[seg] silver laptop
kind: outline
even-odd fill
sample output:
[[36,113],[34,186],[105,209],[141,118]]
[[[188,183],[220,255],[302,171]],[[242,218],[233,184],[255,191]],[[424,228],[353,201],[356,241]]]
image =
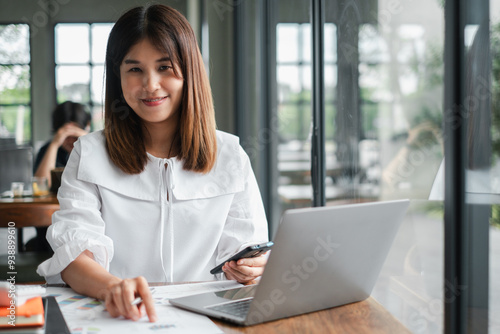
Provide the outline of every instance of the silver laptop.
[[399,200],[339,206],[287,210],[282,217],[266,267],[259,284],[233,289],[194,295],[170,300],[170,303],[176,306],[240,325],[251,325],[338,306],[366,299],[371,293],[409,204],[409,200]]

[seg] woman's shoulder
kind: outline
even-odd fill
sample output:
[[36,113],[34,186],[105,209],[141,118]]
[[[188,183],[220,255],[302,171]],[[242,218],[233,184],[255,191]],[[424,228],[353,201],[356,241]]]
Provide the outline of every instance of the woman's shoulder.
[[239,140],[237,136],[221,131],[217,131],[217,159],[215,164],[211,171],[205,174],[191,171],[187,171],[181,168],[174,168],[174,174],[176,181],[176,185],[173,191],[176,198],[182,200],[208,198],[238,192],[244,190],[244,185],[245,181],[243,172],[246,163],[242,149],[240,149]]
[[79,140],[87,145],[104,145],[105,139],[104,134],[102,130],[96,130],[98,131],[91,132],[80,137],[79,136]]
[[240,144],[240,140],[238,136],[222,131],[217,130],[217,160],[216,167],[231,161],[233,165],[237,164],[239,168],[243,167],[247,159],[248,161],[248,156]]
[[92,155],[93,157],[97,157],[104,154],[107,155],[105,145],[105,138],[102,130],[98,130],[100,131],[95,131],[87,134],[83,136],[79,137],[78,141],[74,144],[79,146],[80,154],[83,156]]
[[107,153],[105,145],[105,138],[102,131],[96,131],[80,137],[75,144],[75,148],[80,155],[79,168],[79,176],[86,178],[92,178],[96,175],[103,175],[109,172],[116,172],[117,169],[111,161]]
[[239,142],[239,137],[233,134],[220,130],[216,130],[216,134],[218,141],[235,142]]
[[239,138],[238,136],[222,131],[218,130],[216,131],[217,141],[217,147],[219,154],[223,152],[233,153],[237,152],[242,151]]
[[234,146],[238,147],[239,145],[239,137],[230,133],[219,130],[216,131],[217,143],[220,145],[234,147]]

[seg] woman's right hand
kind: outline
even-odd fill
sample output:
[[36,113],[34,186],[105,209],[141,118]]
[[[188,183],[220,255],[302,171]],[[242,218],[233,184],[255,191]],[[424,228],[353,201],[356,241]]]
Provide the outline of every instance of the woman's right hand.
[[[99,299],[104,301],[106,309],[112,317],[116,317],[123,316],[128,319],[138,320],[142,317],[141,310],[143,304],[150,321],[153,322],[157,320],[157,316],[154,306],[154,302],[146,279],[141,276],[130,279],[121,279],[111,274],[102,266],[95,261],[93,253],[88,250],[84,250],[81,254],[66,267],[61,273],[61,278],[74,290],[78,293]],[[138,305],[131,305],[136,297],[141,297],[143,301]]]
[[86,130],[82,129],[75,123],[69,122],[64,125],[57,130],[53,137],[52,142],[56,147],[62,147],[65,142],[69,138],[73,138],[71,145],[79,137],[84,135],[88,133]]
[[[147,282],[145,278],[141,276],[130,279],[124,279],[116,283],[111,284],[102,292],[101,299],[104,300],[106,309],[112,317],[116,317],[123,316],[128,319],[136,321],[142,317],[141,310],[143,304],[150,321],[154,323],[157,319],[153,298]],[[137,297],[142,297],[142,303],[137,305],[132,305],[133,300]]]

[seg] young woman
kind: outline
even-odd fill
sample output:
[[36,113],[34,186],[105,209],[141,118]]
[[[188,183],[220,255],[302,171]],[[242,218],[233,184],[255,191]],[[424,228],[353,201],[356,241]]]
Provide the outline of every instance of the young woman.
[[[209,272],[212,267],[249,244],[268,241],[267,223],[259,191],[248,157],[241,148],[236,137],[216,130],[210,87],[194,34],[187,20],[174,9],[161,4],[131,9],[117,21],[109,36],[106,59],[105,129],[82,137],[77,142],[64,172],[58,195],[61,210],[54,215],[47,237],[55,253],[53,257],[40,265],[38,272],[50,282],[64,281],[78,292],[104,300],[110,314],[137,320],[141,311],[130,303],[137,296],[142,296],[150,321],[156,318],[154,306],[147,282],[199,281],[215,279]],[[266,263],[265,256],[233,262],[224,266],[224,277],[246,283],[260,276]]]

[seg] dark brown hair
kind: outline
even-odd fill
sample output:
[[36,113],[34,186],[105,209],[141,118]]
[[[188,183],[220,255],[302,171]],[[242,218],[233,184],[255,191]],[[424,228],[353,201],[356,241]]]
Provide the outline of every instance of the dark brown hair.
[[126,173],[135,174],[142,172],[148,159],[143,139],[144,129],[141,120],[125,101],[122,92],[119,68],[125,56],[133,45],[146,38],[162,52],[168,55],[174,66],[174,70],[180,69],[178,76],[184,79],[178,128],[173,145],[178,158],[183,160],[183,169],[205,173],[210,171],[215,163],[217,146],[215,118],[211,90],[194,32],[185,17],[174,9],[163,5],[151,5],[131,9],[119,18],[112,30],[108,40],[106,58],[105,134],[107,151],[113,163]]
[[57,105],[52,115],[52,131],[55,133],[63,126],[67,123],[72,122],[76,124],[81,128],[84,129],[88,126],[91,120],[91,115],[86,111],[86,107],[82,104],[69,101],[67,101],[58,105]]

